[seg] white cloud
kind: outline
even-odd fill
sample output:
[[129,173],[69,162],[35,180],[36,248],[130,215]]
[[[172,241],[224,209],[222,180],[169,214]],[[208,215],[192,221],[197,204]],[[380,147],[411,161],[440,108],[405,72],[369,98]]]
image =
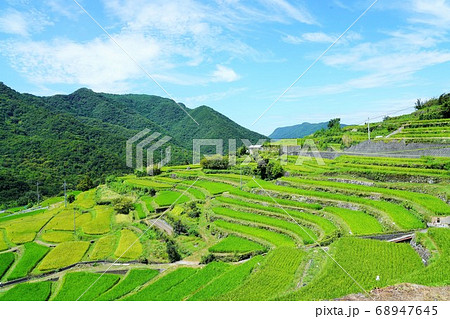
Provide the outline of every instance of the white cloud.
[[303,7],[298,4],[298,1],[295,6],[291,4],[285,0],[262,0],[262,3],[266,4],[267,6],[272,8],[276,12],[280,12],[297,21],[302,23],[311,24],[315,24],[317,23],[310,13]]
[[28,12],[21,12],[15,9],[9,8],[3,12],[0,16],[0,32],[15,35],[24,36],[28,36],[34,32],[41,32],[45,26],[53,24],[40,12],[35,10],[31,10]]
[[215,70],[212,75],[213,81],[216,82],[232,82],[236,81],[240,78],[238,74],[232,69],[224,66],[222,65],[217,65]]
[[[116,92],[122,88],[122,92],[128,87],[123,85],[130,79],[135,79],[143,77],[142,71],[108,39],[95,39],[89,42],[82,44],[68,40],[60,39],[50,43],[34,41],[8,41],[0,44],[1,51],[8,55],[15,68],[26,76],[34,83],[47,83],[52,84],[59,83],[84,85],[96,90],[110,90]],[[164,67],[161,60],[156,61],[160,53],[158,45],[150,39],[137,35],[121,35],[117,40],[132,53],[136,60],[151,71],[155,69],[153,65]]]
[[[305,33],[300,36],[288,35],[283,36],[282,39],[284,42],[297,45],[305,42],[320,43],[332,43],[340,36],[337,34],[327,34],[323,32],[312,32],[310,33]],[[362,39],[362,37],[358,32],[349,31],[345,36],[340,39],[339,43],[344,44]]]
[[426,0],[412,0],[410,9],[418,15],[410,19],[411,22],[416,23],[421,23],[440,27],[441,28],[450,29],[450,5],[449,1],[443,0],[436,0],[432,1]]
[[334,37],[326,34],[322,32],[315,32],[313,33],[304,33],[302,36],[302,38],[306,41],[310,42],[327,43],[331,43],[335,41],[337,37]]

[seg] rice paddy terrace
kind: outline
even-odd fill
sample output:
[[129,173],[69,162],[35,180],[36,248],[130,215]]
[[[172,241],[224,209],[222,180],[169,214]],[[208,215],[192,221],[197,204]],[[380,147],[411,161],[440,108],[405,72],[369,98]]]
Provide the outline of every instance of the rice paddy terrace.
[[[301,165],[296,165],[297,157],[290,157],[284,168],[289,174],[272,182],[240,174],[239,167],[226,170],[205,170],[195,165],[164,168],[160,176],[140,178],[132,175],[108,179],[107,183],[89,191],[76,194],[76,199],[65,208],[60,199],[50,199],[48,208],[22,213],[16,209],[0,212],[0,300],[309,300],[332,299],[401,283],[409,283],[430,286],[450,285],[450,228],[426,226],[435,218],[450,216],[450,158],[433,158],[403,159],[342,156],[334,160],[325,160],[325,165],[320,165],[311,159],[304,159]],[[367,238],[375,235],[413,233],[413,242],[396,243]],[[350,278],[341,267],[355,279]]]

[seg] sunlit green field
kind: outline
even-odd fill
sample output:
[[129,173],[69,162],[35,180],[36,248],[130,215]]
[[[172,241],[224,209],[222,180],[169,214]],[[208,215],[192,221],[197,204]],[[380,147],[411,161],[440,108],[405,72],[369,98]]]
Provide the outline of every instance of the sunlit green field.
[[[309,159],[296,166],[297,157],[289,157],[285,170],[290,173],[275,180],[262,180],[250,170],[232,168],[214,171],[185,166],[165,167],[160,175],[153,177],[139,177],[132,175],[117,178],[87,192],[76,192],[76,199],[66,207],[59,197],[44,199],[50,207],[21,215],[22,207],[9,209],[0,215],[0,283],[0,300],[324,300],[328,300],[401,283],[414,283],[430,286],[449,286],[450,230],[443,228],[427,228],[433,217],[450,216],[448,158],[404,159],[343,156],[333,160],[325,160],[324,167]],[[415,234],[415,241],[431,253],[426,265],[410,243],[393,243],[361,237],[406,232]],[[114,263],[113,272],[100,274]],[[421,177],[428,178],[430,182],[420,182]],[[395,175],[396,179],[391,181],[386,177]]]

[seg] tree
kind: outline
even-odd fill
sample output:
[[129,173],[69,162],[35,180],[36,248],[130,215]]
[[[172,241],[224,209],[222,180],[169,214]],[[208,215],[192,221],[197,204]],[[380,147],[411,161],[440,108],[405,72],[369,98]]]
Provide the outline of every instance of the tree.
[[170,262],[175,262],[180,260],[181,258],[181,257],[178,251],[175,243],[171,240],[167,240],[166,245],[166,250]]
[[128,214],[133,207],[133,203],[131,199],[126,197],[122,197],[115,199],[113,202],[114,209],[117,213],[124,214]]
[[415,109],[418,110],[422,109],[424,105],[424,104],[421,99],[417,99],[416,103],[415,104]]
[[214,155],[212,156],[205,157],[200,161],[200,165],[205,169],[227,169],[228,167],[228,158],[220,155]]
[[240,147],[237,150],[237,155],[239,156],[243,156],[247,154],[248,152],[248,150],[246,146],[244,145]]
[[173,224],[173,230],[175,234],[180,235],[186,235],[188,234],[188,230],[186,226],[179,220],[176,220]]
[[328,123],[327,127],[331,130],[332,129],[340,129],[340,118],[333,118],[335,119],[331,119]]
[[260,161],[259,159],[257,166],[254,171],[255,175],[259,175],[261,179],[268,180],[272,180],[280,177],[284,175],[284,170],[280,164],[281,163],[279,163],[275,161],[265,159],[261,159]]
[[83,179],[81,179],[79,183],[77,185],[77,189],[81,190],[82,191],[86,191],[94,187],[94,185],[89,175],[85,175]]
[[73,203],[75,200],[75,195],[73,194],[69,194],[67,198],[67,200],[69,203]]

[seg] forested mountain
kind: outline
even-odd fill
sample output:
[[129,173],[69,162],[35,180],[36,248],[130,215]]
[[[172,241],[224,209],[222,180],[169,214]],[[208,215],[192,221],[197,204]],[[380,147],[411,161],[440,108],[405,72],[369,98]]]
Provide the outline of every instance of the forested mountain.
[[275,129],[273,133],[268,136],[272,139],[280,139],[301,138],[307,136],[319,130],[327,127],[328,122],[318,123],[310,123],[306,122],[297,125],[282,127]]
[[121,174],[133,171],[125,165],[125,142],[144,128],[171,136],[172,140],[168,143],[172,148],[172,164],[189,163],[192,159],[192,138],[223,138],[225,150],[229,138],[246,138],[255,141],[264,136],[244,128],[209,107],[203,106],[193,109],[189,109],[182,105],[197,121],[200,125],[196,125],[175,102],[161,97],[142,95],[114,95],[94,92],[88,89],[80,89],[71,94],[42,97],[19,93],[0,82],[0,204],[19,198],[20,205],[36,197],[35,186],[38,181],[43,194],[52,195],[59,193],[64,179],[74,188],[81,179],[88,175],[97,183],[110,174]]

